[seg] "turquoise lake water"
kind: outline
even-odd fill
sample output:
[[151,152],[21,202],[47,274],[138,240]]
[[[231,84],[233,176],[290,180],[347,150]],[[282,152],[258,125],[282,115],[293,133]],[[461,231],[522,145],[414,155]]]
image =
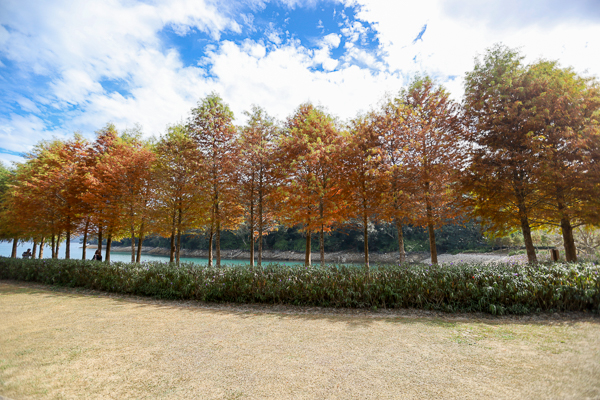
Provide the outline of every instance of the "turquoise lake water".
[[[81,259],[82,255],[82,244],[77,241],[70,245],[70,255],[72,259]],[[111,252],[111,261],[131,262],[131,255],[129,252],[125,253],[119,252]],[[141,254],[141,261],[150,261],[169,262],[169,256]],[[12,241],[10,242],[0,242],[0,256],[10,257],[12,250]],[[181,258],[181,262],[203,265],[208,265],[208,258],[193,258]],[[231,259],[221,259],[221,265],[233,264],[237,265],[242,264],[249,264],[249,260]],[[17,250],[17,257],[21,258],[21,254],[29,248],[33,249],[33,243],[19,243]],[[303,265],[304,263],[300,261],[273,261],[263,260],[263,264],[267,264],[271,262],[283,265]],[[66,247],[64,243],[59,248],[59,258],[64,258],[66,253]],[[44,251],[43,258],[51,258],[51,251],[49,246],[44,246]],[[88,249],[86,252],[86,259],[91,259],[96,249]]]

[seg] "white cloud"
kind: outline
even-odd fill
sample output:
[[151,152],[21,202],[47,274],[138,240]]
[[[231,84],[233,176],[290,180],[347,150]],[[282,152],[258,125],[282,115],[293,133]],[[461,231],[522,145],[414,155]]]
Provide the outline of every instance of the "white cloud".
[[29,112],[35,113],[39,113],[40,111],[36,104],[32,101],[29,99],[19,95],[15,95],[15,101],[18,103],[22,110]]
[[326,47],[332,49],[332,48],[336,48],[340,45],[341,39],[341,35],[333,33],[326,35],[322,38],[321,43],[321,47]]
[[[596,22],[581,23],[581,19],[572,17],[560,19],[560,11],[555,11],[552,24],[541,23],[539,18],[545,21],[543,4],[563,4],[556,9],[571,9],[567,2],[538,0],[534,3],[496,0],[483,3],[473,0],[460,1],[426,0],[409,3],[383,3],[372,0],[362,0],[363,6],[357,17],[376,25],[378,37],[390,71],[400,71],[405,75],[423,72],[436,76],[449,88],[457,100],[462,94],[462,76],[473,68],[475,55],[481,54],[495,43],[501,42],[513,48],[520,48],[530,63],[540,57],[559,60],[563,66],[572,66],[580,73],[586,71],[597,76],[600,72],[600,23],[599,5],[590,1],[579,1],[575,3],[588,4],[590,10],[596,10]],[[532,10],[529,14],[529,19],[520,18],[518,23],[499,25],[475,22],[478,17],[500,20],[511,20],[525,9]],[[412,43],[426,23],[427,29],[420,41]]]
[[[316,48],[306,48],[276,24],[270,23],[262,40],[226,41],[205,48],[204,58],[199,66],[185,66],[177,50],[167,48],[159,33],[167,28],[183,36],[193,30],[204,32],[217,40],[225,32],[241,32],[242,27],[228,16],[228,11],[201,0],[158,0],[142,3],[117,0],[90,3],[74,0],[39,2],[32,0],[5,0],[0,3],[0,53],[25,72],[51,78],[46,92],[34,92],[13,98],[27,115],[8,114],[0,117],[0,140],[4,148],[14,151],[28,151],[35,142],[55,136],[66,137],[77,129],[89,134],[112,120],[121,129],[140,123],[147,134],[164,133],[165,126],[185,118],[198,100],[213,90],[219,92],[238,117],[255,102],[280,119],[286,118],[301,102],[310,101],[323,105],[340,118],[349,118],[377,103],[386,92],[396,93],[415,72],[426,72],[435,76],[458,98],[462,95],[462,76],[473,67],[473,57],[500,40],[511,47],[521,47],[531,62],[541,56],[599,75],[600,31],[592,16],[582,17],[582,7],[593,12],[595,3],[579,0],[577,7],[564,6],[569,18],[561,19],[557,11],[551,19],[530,14],[531,23],[521,17],[515,24],[512,14],[499,6],[501,0],[494,0],[497,14],[492,14],[473,0],[459,1],[426,0],[412,3],[351,0],[359,9],[357,22],[345,17],[339,33],[332,33],[315,40]],[[381,44],[380,49],[366,50],[363,45],[373,31]],[[61,110],[59,128],[47,121],[47,110]],[[258,12],[267,6],[264,0],[251,0],[253,12]],[[108,91],[103,82],[119,82],[121,93]],[[332,57],[333,50],[339,48],[343,39],[343,53],[339,60]],[[299,0],[280,0],[293,8],[301,5]],[[504,23],[478,23],[493,16]],[[412,43],[426,24],[427,28],[420,41]],[[246,15],[246,24],[255,24],[258,18],[253,19]]]

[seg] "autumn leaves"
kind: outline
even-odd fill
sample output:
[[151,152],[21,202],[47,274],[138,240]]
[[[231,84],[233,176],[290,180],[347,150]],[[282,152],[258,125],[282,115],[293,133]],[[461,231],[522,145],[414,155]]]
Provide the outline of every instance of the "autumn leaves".
[[525,66],[519,53],[499,45],[490,49],[466,76],[464,104],[453,101],[446,90],[429,77],[417,77],[395,97],[386,98],[373,110],[343,124],[320,108],[308,103],[300,105],[281,125],[258,106],[246,113],[247,124],[236,128],[231,110],[217,94],[210,94],[199,102],[186,123],[171,126],[162,137],[145,142],[137,130],[118,133],[112,124],[97,132],[97,140],[91,144],[77,134],[73,139],[40,143],[10,177],[7,192],[3,199],[2,237],[50,241],[55,256],[60,242],[75,234],[107,240],[107,260],[112,239],[131,236],[132,261],[139,261],[143,238],[150,234],[171,238],[171,261],[179,263],[182,234],[195,233],[209,236],[209,264],[220,265],[220,232],[248,227],[253,265],[258,248],[258,265],[262,264],[262,238],[280,225],[301,226],[306,235],[305,264],[311,265],[311,236],[319,236],[320,260],[324,264],[324,234],[344,223],[362,227],[366,266],[369,262],[369,226],[378,220],[396,224],[400,262],[404,261],[403,224],[428,227],[432,263],[437,263],[435,228],[459,216],[479,217],[487,230],[500,235],[517,229],[522,230],[530,262],[536,261],[530,230],[553,227],[562,231],[568,261],[577,260],[571,232],[576,225],[598,223],[600,102],[597,83],[545,60]]
[[577,261],[577,255],[573,237],[573,227],[582,225],[599,223],[600,173],[599,163],[600,135],[600,93],[597,81],[579,76],[569,68],[560,68],[557,63],[542,60],[530,65],[523,64],[523,55],[498,44],[476,63],[474,70],[466,75],[464,105],[465,119],[470,128],[467,139],[471,146],[469,164],[460,181],[470,207],[484,222],[489,230],[500,236],[509,231],[520,229],[523,235],[529,261],[534,263],[537,259],[531,236],[532,229],[554,229],[562,232],[566,261]]

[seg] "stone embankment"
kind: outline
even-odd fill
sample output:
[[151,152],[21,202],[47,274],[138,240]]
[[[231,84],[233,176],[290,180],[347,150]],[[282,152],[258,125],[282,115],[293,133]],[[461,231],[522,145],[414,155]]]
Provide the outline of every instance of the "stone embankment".
[[[506,254],[480,253],[482,254],[459,254],[455,255],[447,254],[439,254],[438,259],[439,263],[477,262],[484,263],[510,261]],[[326,263],[360,263],[364,262],[364,254],[357,252],[334,252],[325,254]],[[268,261],[304,261],[305,254],[301,252],[266,250],[263,253],[263,260]],[[372,252],[369,258],[370,263],[394,263],[398,261],[398,252],[382,253]],[[250,259],[250,252],[241,250],[221,250],[221,259]],[[428,252],[411,252],[406,255],[408,262],[430,262],[430,256]],[[208,250],[195,250],[181,249],[181,257],[191,257],[208,258]],[[142,254],[169,256],[169,249],[165,248],[151,247],[142,247]],[[112,247],[110,252],[131,252],[131,247]],[[312,253],[313,263],[320,261],[320,253]]]

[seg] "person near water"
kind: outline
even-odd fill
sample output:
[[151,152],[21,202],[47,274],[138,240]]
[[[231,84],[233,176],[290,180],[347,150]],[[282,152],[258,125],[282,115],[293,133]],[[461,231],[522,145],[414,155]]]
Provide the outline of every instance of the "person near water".
[[93,260],[102,261],[102,257],[101,252],[98,248],[95,253],[92,259]]
[[32,254],[31,249],[27,249],[27,251],[22,253],[22,257],[27,259],[32,257]]

